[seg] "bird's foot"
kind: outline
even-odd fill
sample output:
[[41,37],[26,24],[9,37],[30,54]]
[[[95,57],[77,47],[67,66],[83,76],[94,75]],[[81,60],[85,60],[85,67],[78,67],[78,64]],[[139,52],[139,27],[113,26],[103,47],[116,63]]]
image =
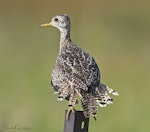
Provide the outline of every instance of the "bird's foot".
[[73,106],[72,105],[68,105],[69,107],[66,114],[66,120],[68,120],[71,113],[73,113],[75,110]]

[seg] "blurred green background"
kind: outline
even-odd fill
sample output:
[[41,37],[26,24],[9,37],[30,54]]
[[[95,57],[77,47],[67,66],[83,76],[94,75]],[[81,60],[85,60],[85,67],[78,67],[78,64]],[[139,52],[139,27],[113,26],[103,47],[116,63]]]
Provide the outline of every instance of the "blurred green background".
[[[40,132],[63,132],[64,122],[64,110],[67,109],[67,101],[59,102],[57,100],[57,95],[53,95],[53,90],[50,85],[50,81],[52,69],[59,50],[59,31],[54,28],[38,28],[39,25],[46,22],[49,22],[54,15],[65,13],[71,17],[72,27],[72,39],[77,45],[93,55],[101,69],[102,78],[101,81],[121,93],[119,97],[114,97],[114,104],[102,109],[100,107],[96,123],[93,118],[90,119],[89,132],[145,132],[150,130],[150,94],[150,0],[99,0],[52,0],[21,0],[0,0],[0,86],[0,128],[2,125],[13,126],[17,124],[32,128],[29,130],[17,130],[21,132],[25,131]],[[80,103],[76,108],[81,109]],[[6,131],[13,132],[14,130],[7,130]]]

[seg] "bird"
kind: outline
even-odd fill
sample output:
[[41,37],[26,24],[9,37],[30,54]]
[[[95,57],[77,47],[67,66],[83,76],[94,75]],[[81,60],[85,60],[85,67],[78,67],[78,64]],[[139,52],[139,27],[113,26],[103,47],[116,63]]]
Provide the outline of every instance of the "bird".
[[52,72],[51,83],[52,86],[54,90],[58,95],[57,101],[63,101],[64,99],[68,100],[68,108],[66,116],[66,119],[69,119],[70,114],[75,111],[75,106],[78,102],[77,97],[79,96],[85,118],[89,118],[91,114],[94,118],[96,121],[96,116],[98,112],[98,106],[102,107],[106,107],[108,105],[106,104],[111,104],[113,103],[113,99],[109,96],[111,94],[117,96],[119,95],[119,93],[100,82],[101,77],[100,70],[97,64],[92,55],[86,52],[75,44],[71,39],[70,34],[71,25],[70,18],[67,14],[60,14],[53,17],[52,18],[50,22],[40,25],[40,27],[45,27],[52,26],[57,28],[60,32],[60,37],[59,52]]

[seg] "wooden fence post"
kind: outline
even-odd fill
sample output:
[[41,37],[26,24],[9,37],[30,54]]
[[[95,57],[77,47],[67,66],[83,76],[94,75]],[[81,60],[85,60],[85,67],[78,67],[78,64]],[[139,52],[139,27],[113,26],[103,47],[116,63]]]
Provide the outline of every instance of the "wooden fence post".
[[83,114],[83,111],[76,111],[70,114],[69,118],[70,119],[66,120],[66,115],[67,111],[65,111],[65,117],[64,128],[64,132],[88,132],[89,120],[89,118],[85,118]]

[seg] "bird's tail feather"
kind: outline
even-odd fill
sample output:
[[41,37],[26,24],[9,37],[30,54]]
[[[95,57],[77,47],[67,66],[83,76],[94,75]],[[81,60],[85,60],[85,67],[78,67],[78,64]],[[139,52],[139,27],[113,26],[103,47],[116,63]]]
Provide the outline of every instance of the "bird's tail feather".
[[113,103],[113,99],[108,95],[110,94],[112,94],[116,96],[120,95],[116,92],[116,91],[101,83],[100,84],[99,86],[95,88],[94,92],[90,92],[88,93],[85,91],[81,91],[82,98],[81,99],[83,109],[84,113],[84,115],[87,119],[90,115],[91,114],[94,118],[97,115],[98,111],[98,104],[101,107],[105,107],[108,105],[106,104],[111,104]]
[[82,91],[81,96],[82,94],[82,98],[81,101],[84,113],[84,115],[87,119],[90,115],[90,114],[95,117],[98,111],[98,104],[96,98],[90,93],[86,94],[88,93],[84,91]]
[[104,107],[108,105],[106,104],[112,104],[113,103],[113,99],[109,96],[111,94],[117,96],[119,95],[117,91],[116,93],[116,91],[101,83],[100,83],[99,87],[96,88],[96,92],[98,97],[97,102],[98,102],[100,107]]

